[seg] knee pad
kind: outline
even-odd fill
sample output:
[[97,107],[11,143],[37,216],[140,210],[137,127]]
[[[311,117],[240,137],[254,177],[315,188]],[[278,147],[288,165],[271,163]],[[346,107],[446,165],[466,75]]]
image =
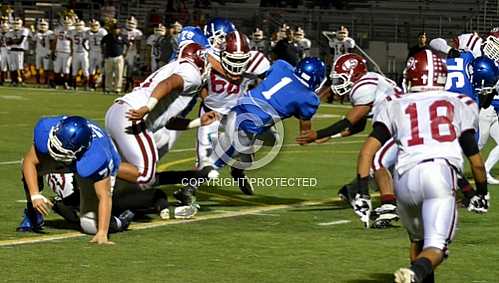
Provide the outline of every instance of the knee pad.
[[83,233],[87,234],[91,234],[93,235],[97,233],[97,217],[95,212],[88,212],[80,216],[80,226],[82,230]]

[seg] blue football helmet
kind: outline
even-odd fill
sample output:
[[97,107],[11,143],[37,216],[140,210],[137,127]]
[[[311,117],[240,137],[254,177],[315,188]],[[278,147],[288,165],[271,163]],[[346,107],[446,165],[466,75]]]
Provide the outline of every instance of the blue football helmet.
[[77,116],[67,116],[54,126],[49,133],[48,146],[48,150],[51,157],[58,161],[67,162],[71,162],[77,159],[79,155],[90,146],[92,139],[92,130],[87,119]]
[[301,79],[302,81],[306,83],[307,87],[311,90],[317,90],[325,83],[326,79],[326,66],[324,62],[320,59],[316,57],[307,57],[298,62],[295,68],[295,75]]
[[187,43],[193,42],[197,43],[203,47],[205,48],[209,48],[210,46],[208,40],[201,29],[202,28],[200,28],[196,26],[187,26],[183,28],[182,29],[177,39],[177,43],[179,47],[184,45]]
[[485,56],[481,56],[473,60],[470,65],[471,71],[472,76],[471,77],[472,84],[474,89],[484,94],[492,92],[494,90],[499,79],[499,69],[495,62],[491,59]]
[[214,18],[207,23],[204,28],[204,33],[208,40],[212,48],[218,50],[222,49],[225,41],[225,36],[229,33],[235,31],[236,29],[233,23],[227,19],[221,18]]

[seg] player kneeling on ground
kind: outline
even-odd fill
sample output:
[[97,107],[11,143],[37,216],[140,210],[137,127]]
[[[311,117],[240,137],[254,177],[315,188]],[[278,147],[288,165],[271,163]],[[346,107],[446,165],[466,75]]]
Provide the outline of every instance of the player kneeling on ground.
[[119,155],[110,138],[99,126],[79,116],[57,116],[40,119],[34,128],[34,143],[25,155],[22,166],[23,179],[27,200],[27,208],[25,212],[26,220],[30,222],[32,231],[38,231],[42,229],[43,221],[42,215],[47,215],[52,203],[39,192],[39,177],[49,173],[64,172],[75,172],[80,188],[80,206],[81,212],[80,225],[83,232],[89,234],[96,234],[91,241],[100,244],[109,244],[108,233],[126,230],[128,222],[111,216],[112,196],[112,190],[116,173],[121,162]]
[[373,131],[363,146],[359,154],[358,167],[359,188],[360,193],[367,193],[367,180],[372,161],[377,150],[385,143],[393,137],[399,149],[395,170],[394,182],[400,218],[407,230],[411,241],[410,254],[411,268],[401,268],[395,274],[395,282],[434,282],[434,270],[443,260],[446,255],[448,245],[453,238],[457,220],[457,211],[455,195],[458,174],[463,170],[462,152],[467,156],[477,187],[477,192],[471,201],[476,207],[480,207],[482,212],[488,212],[488,195],[485,169],[475,139],[475,133],[478,129],[478,107],[471,98],[444,91],[447,73],[446,66],[442,58],[428,50],[422,50],[409,59],[404,74],[409,93],[404,96],[389,96],[380,105],[374,116]]

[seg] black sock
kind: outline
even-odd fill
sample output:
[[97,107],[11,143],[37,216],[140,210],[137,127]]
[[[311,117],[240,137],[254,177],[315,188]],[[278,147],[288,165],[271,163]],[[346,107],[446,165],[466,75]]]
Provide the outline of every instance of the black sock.
[[432,273],[427,276],[423,281],[423,283],[435,283],[435,278],[434,274],[435,275],[433,271]]
[[423,282],[424,279],[428,276],[433,273],[433,269],[431,261],[428,258],[422,257],[413,262],[410,268],[415,274],[416,283],[417,282]]
[[191,179],[196,178],[200,175],[199,171],[195,170],[187,170],[183,171],[169,171],[159,172],[155,175],[160,185],[171,184],[182,184],[183,179]]

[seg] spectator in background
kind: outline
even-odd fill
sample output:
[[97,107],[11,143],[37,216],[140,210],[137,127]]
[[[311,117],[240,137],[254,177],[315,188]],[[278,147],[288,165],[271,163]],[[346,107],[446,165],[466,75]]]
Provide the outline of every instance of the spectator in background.
[[338,57],[346,53],[349,53],[355,46],[355,40],[350,37],[349,38],[349,33],[348,29],[344,26],[341,26],[339,30],[336,32],[336,36],[330,40],[329,41],[330,52],[331,52],[333,59],[333,63],[335,62]]
[[171,28],[167,30],[165,36],[160,37],[158,44],[159,48],[159,52],[158,67],[159,68],[167,64],[175,51],[177,46],[177,36],[171,33],[172,29]]
[[294,41],[297,46],[298,46],[300,51],[301,51],[300,58],[301,59],[310,55],[311,43],[310,39],[305,38],[305,34],[304,31],[301,27],[298,27],[294,34]]
[[264,35],[262,30],[258,28],[256,28],[255,32],[252,34],[250,44],[250,48],[251,50],[255,50],[261,52],[266,55],[268,55],[270,47],[268,41],[264,39]]
[[105,87],[105,92],[107,93],[114,92],[118,94],[121,93],[122,82],[124,66],[124,60],[123,56],[127,42],[121,33],[121,29],[116,23],[110,26],[109,33],[103,38],[101,44],[103,52],[104,57]]
[[272,60],[280,60],[278,59],[284,60],[291,64],[292,66],[296,66],[299,60],[299,55],[300,51],[298,47],[295,45],[293,37],[293,30],[288,27],[286,30],[285,38],[278,41],[275,45],[272,50]]
[[429,39],[428,41],[428,38],[426,32],[420,32],[418,35],[418,41],[417,45],[413,46],[409,48],[408,58],[412,56],[422,50],[430,48],[428,46]]

